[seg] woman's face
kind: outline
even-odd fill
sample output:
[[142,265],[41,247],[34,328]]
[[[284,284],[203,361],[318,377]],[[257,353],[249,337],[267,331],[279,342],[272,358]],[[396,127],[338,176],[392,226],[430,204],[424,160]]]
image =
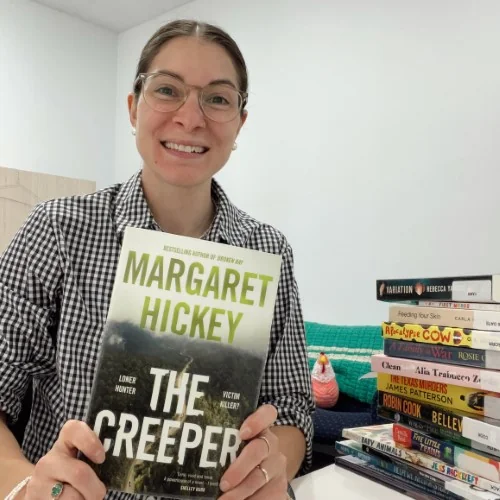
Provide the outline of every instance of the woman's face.
[[[199,104],[197,89],[192,89],[186,102],[176,111],[163,112],[152,109],[144,100],[142,92],[137,102],[131,94],[128,100],[131,124],[136,130],[136,142],[138,150],[144,161],[144,168],[157,181],[180,187],[193,187],[206,184],[227,162],[238,133],[246,118],[246,112],[242,117],[240,113],[232,121],[225,123],[214,122],[205,117]],[[228,80],[239,89],[237,74],[230,57],[224,49],[217,44],[203,41],[193,37],[179,37],[164,45],[152,62],[148,72],[166,71],[178,75],[186,84],[202,87],[217,80]],[[182,152],[174,145],[197,146],[204,148],[204,152]]]

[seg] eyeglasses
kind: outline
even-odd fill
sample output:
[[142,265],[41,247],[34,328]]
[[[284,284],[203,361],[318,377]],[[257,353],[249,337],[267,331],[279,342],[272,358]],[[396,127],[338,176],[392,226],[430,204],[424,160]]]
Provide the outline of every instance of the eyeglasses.
[[230,85],[222,83],[210,84],[204,87],[195,86],[186,84],[176,77],[168,74],[159,72],[160,73],[143,73],[139,74],[134,85],[135,90],[142,81],[142,91],[145,102],[154,110],[162,112],[172,112],[178,110],[188,99],[191,89],[199,90],[198,97],[200,107],[207,118],[216,122],[223,123],[231,121],[240,113],[247,101],[248,93],[239,91]]

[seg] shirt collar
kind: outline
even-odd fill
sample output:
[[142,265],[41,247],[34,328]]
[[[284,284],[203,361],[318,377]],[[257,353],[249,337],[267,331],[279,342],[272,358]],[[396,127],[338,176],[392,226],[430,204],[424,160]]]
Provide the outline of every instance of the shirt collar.
[[[216,210],[216,214],[211,227],[204,239],[236,246],[244,246],[251,233],[258,224],[255,220],[249,217],[243,212],[233,205],[220,185],[213,178],[211,191]],[[122,184],[118,192],[116,222],[118,237],[122,242],[125,227],[129,226],[147,229],[159,229],[145,198],[141,182],[141,171],[137,171],[127,182]]]

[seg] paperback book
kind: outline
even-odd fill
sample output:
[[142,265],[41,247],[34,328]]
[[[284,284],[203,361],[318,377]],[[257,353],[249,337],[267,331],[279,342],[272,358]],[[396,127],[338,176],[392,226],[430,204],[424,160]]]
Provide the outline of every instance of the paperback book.
[[496,419],[500,419],[500,393],[479,390],[456,385],[438,382],[433,382],[421,379],[383,373],[377,373],[377,389],[389,393],[399,395],[423,402],[427,402],[447,408],[459,410]]
[[500,302],[500,275],[479,275],[477,276],[436,277],[397,279],[380,279],[376,281],[377,295],[377,300],[397,302],[415,302],[421,300],[468,302]]
[[256,408],[268,347],[282,258],[277,255],[153,231],[128,227],[125,232],[86,420],[104,444],[106,459],[101,465],[91,464],[99,477],[110,490],[172,498],[212,499],[218,497],[220,477],[243,448],[238,434],[241,423]]

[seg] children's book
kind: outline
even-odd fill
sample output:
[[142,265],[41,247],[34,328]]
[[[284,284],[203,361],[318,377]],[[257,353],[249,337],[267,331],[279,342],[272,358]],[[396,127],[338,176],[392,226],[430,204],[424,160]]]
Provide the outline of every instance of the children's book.
[[172,498],[212,499],[218,497],[220,477],[243,448],[238,433],[243,420],[255,410],[266,360],[281,265],[281,256],[268,253],[154,231],[128,227],[125,232],[86,420],[104,444],[107,459],[101,464],[92,466],[100,478],[110,490]]

